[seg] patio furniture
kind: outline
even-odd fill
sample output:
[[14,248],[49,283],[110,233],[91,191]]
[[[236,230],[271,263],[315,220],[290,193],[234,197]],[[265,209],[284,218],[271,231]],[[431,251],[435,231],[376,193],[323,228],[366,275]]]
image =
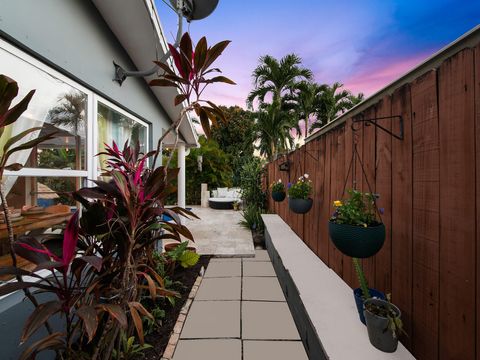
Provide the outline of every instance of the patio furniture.
[[210,208],[215,209],[222,209],[224,210],[229,209],[233,209],[233,204],[236,202],[241,202],[241,193],[240,189],[236,188],[220,188],[212,191],[212,197],[209,198],[209,204]]

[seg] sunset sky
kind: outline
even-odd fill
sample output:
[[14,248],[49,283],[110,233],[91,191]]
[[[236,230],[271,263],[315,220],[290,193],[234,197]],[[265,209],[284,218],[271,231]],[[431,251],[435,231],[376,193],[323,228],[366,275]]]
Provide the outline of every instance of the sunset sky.
[[[362,1],[328,0],[272,0],[268,1],[250,0],[220,0],[217,10],[207,19],[191,23],[190,32],[195,42],[204,34],[211,44],[227,39],[233,41],[217,64],[223,70],[224,74],[237,82],[238,86],[216,85],[206,95],[219,104],[245,106],[245,100],[252,87],[251,73],[256,66],[260,56],[268,54],[278,58],[293,52],[301,57],[305,66],[312,70],[317,82],[330,84],[338,80],[355,93],[362,92],[369,96],[472,28],[480,23],[480,0],[419,0],[415,1],[401,0],[366,0]],[[176,31],[176,15],[160,0],[155,0],[168,41],[172,42]]]

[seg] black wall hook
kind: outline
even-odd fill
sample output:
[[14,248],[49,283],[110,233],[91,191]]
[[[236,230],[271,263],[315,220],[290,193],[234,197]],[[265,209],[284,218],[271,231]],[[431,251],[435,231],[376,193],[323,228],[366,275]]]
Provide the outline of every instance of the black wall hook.
[[[400,115],[393,115],[395,116],[390,116],[374,118],[366,119],[352,119],[352,123],[351,127],[353,131],[359,130],[354,128],[354,123],[366,122],[366,125],[373,125],[378,128],[389,134],[399,140],[403,140],[404,138],[404,124],[403,117]],[[385,119],[394,120],[398,119],[400,127],[400,133],[396,134],[382,126],[377,123],[378,120],[387,120]]]

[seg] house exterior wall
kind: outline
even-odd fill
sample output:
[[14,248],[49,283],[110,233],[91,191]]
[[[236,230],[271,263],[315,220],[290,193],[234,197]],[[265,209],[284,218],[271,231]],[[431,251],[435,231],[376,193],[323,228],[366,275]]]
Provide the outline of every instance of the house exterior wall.
[[114,73],[113,60],[127,68],[134,69],[133,64],[92,3],[85,0],[24,0],[18,1],[0,0],[0,36],[12,40],[18,45],[26,48],[53,64],[61,71],[65,72],[79,82],[138,116],[152,123],[151,138],[156,139],[161,136],[162,128],[167,128],[170,121],[159,103],[143,79],[135,78],[130,78],[121,86],[112,81]]

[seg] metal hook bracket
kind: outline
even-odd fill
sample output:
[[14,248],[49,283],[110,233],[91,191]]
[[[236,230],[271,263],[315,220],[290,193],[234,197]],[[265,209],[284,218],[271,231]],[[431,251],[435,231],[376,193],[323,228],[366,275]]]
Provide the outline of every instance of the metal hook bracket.
[[[373,125],[378,128],[389,134],[399,140],[403,140],[404,138],[404,124],[403,117],[400,115],[395,115],[393,116],[388,116],[375,118],[365,119],[352,119],[352,123],[351,127],[353,131],[354,131],[358,130],[353,127],[354,123],[358,123],[363,122],[367,124],[365,125]],[[388,120],[386,119],[393,120],[398,120],[399,122],[400,129],[399,134],[396,134],[377,123],[378,120]]]

